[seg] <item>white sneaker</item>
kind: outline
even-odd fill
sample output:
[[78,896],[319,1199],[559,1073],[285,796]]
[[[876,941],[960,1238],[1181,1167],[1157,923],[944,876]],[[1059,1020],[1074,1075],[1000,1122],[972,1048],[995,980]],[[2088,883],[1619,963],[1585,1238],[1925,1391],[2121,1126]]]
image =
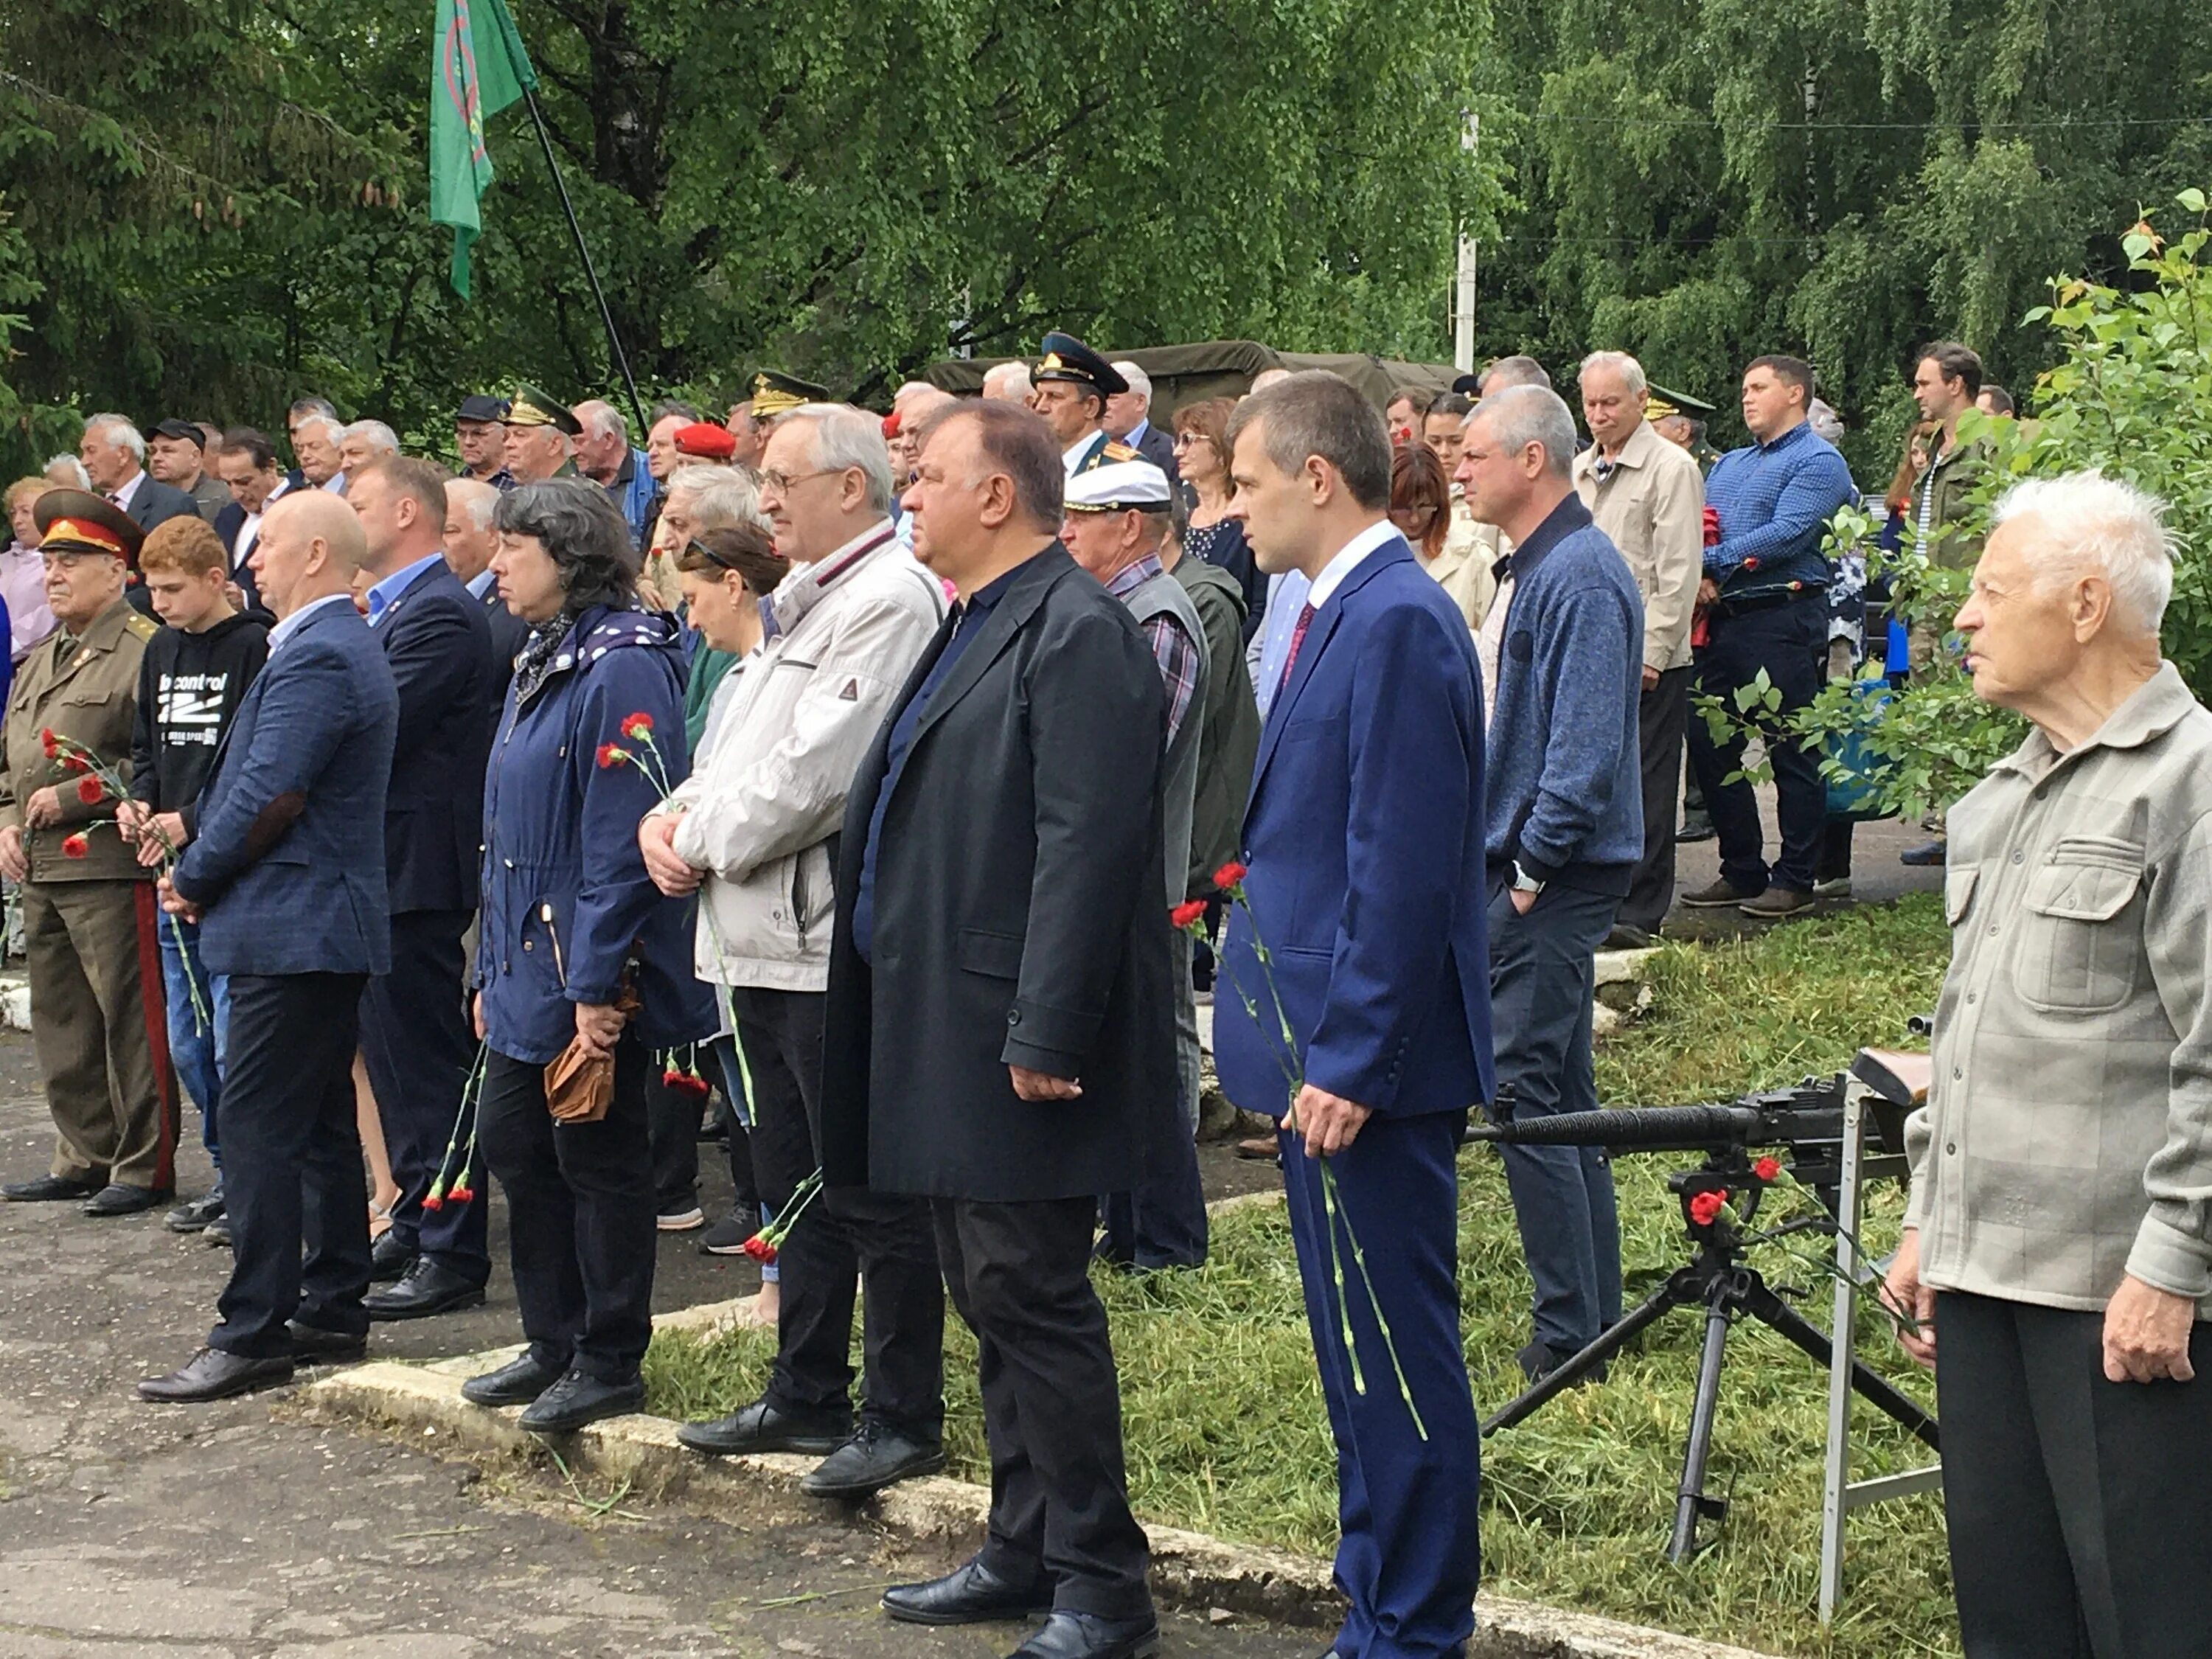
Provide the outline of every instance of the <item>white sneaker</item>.
[[695,1206],[688,1210],[659,1213],[656,1224],[659,1231],[678,1232],[696,1230],[704,1225],[705,1218],[702,1209]]

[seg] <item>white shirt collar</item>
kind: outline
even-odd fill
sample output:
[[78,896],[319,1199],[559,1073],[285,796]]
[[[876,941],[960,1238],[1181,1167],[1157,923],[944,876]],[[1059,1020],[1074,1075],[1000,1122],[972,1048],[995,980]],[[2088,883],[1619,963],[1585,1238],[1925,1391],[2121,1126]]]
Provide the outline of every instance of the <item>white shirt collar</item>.
[[133,475],[131,480],[111,492],[111,500],[114,504],[126,512],[149,475],[142,470]]
[[1354,536],[1329,561],[1312,582],[1305,602],[1317,611],[1334,594],[1364,560],[1400,536],[1396,527],[1386,518],[1374,523]]
[[1063,463],[1066,476],[1073,477],[1080,464],[1095,445],[1105,441],[1104,432],[1101,429],[1088,434],[1064,452]]
[[272,653],[303,624],[306,620],[322,609],[341,601],[350,606],[353,602],[349,593],[337,593],[325,596],[309,602],[276,623],[268,635],[267,649]]

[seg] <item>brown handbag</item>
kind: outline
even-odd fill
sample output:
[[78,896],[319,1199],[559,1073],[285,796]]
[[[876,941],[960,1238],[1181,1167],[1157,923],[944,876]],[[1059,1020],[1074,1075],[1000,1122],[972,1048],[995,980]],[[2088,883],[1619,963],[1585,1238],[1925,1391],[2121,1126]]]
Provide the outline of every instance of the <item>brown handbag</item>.
[[[596,1054],[586,1052],[579,1036],[544,1070],[544,1085],[548,1111],[557,1123],[567,1124],[596,1122],[605,1118],[614,1091],[615,1061],[612,1054]],[[627,976],[615,1006],[627,1020],[635,1015],[641,1006]]]

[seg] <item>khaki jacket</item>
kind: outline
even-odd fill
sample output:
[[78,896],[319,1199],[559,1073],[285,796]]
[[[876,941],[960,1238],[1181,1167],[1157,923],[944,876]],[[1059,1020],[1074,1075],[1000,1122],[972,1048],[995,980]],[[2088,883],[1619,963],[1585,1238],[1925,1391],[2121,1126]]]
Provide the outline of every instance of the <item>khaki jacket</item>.
[[1572,471],[1577,494],[1627,564],[1645,606],[1643,666],[1661,672],[1690,663],[1692,614],[1702,572],[1704,486],[1698,464],[1687,452],[1663,440],[1645,421],[1633,432],[1607,477],[1600,480],[1596,469],[1601,453],[1595,445],[1576,456]]
[[1983,538],[1964,533],[1962,524],[1971,509],[1969,496],[1981,479],[1988,459],[1980,445],[1956,445],[1932,462],[1914,491],[1909,529],[1917,550],[1924,551],[1929,565],[1942,569],[1970,570],[1979,558]]
[[1494,566],[1510,552],[1511,545],[1496,527],[1474,521],[1463,500],[1454,496],[1451,510],[1451,522],[1443,549],[1433,562],[1423,562],[1424,569],[1442,586],[1465,617],[1471,631],[1479,630],[1495,595],[1497,586]]
[[2102,1310],[2125,1274],[2198,1303],[2199,1318],[2212,1317],[2212,944],[2205,872],[2212,865],[2212,719],[2168,662],[2077,749],[2060,753],[2037,731],[1949,811],[1945,900],[1954,953],[1936,1008],[1929,1101],[1906,1125],[1913,1179],[1905,1224],[1918,1228],[1920,1278],[1934,1287],[2082,1312]]
[[[119,599],[70,644],[59,630],[29,652],[15,672],[0,735],[0,827],[22,827],[22,806],[38,789],[57,784],[62,808],[61,821],[24,835],[33,881],[150,879],[155,872],[140,866],[113,826],[116,802],[109,799],[88,805],[76,793],[82,777],[45,754],[40,732],[46,728],[92,750],[128,784],[137,696],[145,646],[159,626]],[[87,857],[70,860],[63,852],[64,839],[82,830],[87,836]]]

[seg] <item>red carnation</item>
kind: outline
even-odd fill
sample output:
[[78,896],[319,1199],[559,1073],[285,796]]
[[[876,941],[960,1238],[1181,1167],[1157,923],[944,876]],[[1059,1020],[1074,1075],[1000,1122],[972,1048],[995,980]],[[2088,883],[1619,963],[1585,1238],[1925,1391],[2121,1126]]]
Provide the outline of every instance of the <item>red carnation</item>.
[[672,1088],[679,1086],[683,1080],[683,1073],[672,1066],[664,1069],[661,1081],[664,1086]]
[[1233,889],[1241,884],[1248,872],[1248,866],[1241,862],[1231,860],[1219,867],[1213,874],[1212,879],[1216,887],[1224,891]]
[[59,757],[59,763],[64,770],[70,773],[84,773],[92,770],[91,763],[80,754],[70,752]]
[[654,723],[648,714],[640,711],[625,717],[621,725],[621,731],[625,736],[641,740],[652,731]]
[[1753,1173],[1761,1182],[1771,1182],[1776,1180],[1781,1173],[1782,1167],[1778,1158],[1769,1156],[1761,1158],[1753,1164]]
[[763,1264],[773,1264],[777,1261],[778,1248],[759,1233],[745,1240],[743,1249],[745,1255]]
[[472,1188],[464,1185],[453,1188],[447,1195],[450,1200],[457,1204],[465,1205],[472,1200],[475,1195]]
[[599,744],[597,753],[597,765],[603,769],[620,763],[627,758],[627,752],[616,744],[611,742]]
[[1688,1210],[1691,1219],[1699,1226],[1711,1225],[1719,1216],[1726,1203],[1728,1195],[1725,1191],[1704,1191],[1692,1195],[1689,1200]]
[[708,1085],[702,1078],[690,1073],[678,1073],[666,1079],[667,1085],[680,1092],[703,1098],[709,1091]]
[[105,791],[101,781],[96,777],[88,776],[80,780],[76,791],[81,802],[87,805],[95,805],[102,799]]
[[1199,900],[1188,900],[1171,908],[1170,915],[1172,926],[1179,930],[1192,928],[1201,921],[1206,908],[1206,902]]
[[42,727],[39,735],[43,751],[48,758],[55,757],[58,751],[58,740],[56,734],[51,727]]
[[63,839],[61,848],[64,855],[70,859],[81,860],[88,855],[88,843],[85,836],[81,833],[74,833]]
[[427,1211],[435,1212],[441,1210],[443,1206],[445,1200],[442,1197],[434,1194],[425,1197],[421,1206]]

